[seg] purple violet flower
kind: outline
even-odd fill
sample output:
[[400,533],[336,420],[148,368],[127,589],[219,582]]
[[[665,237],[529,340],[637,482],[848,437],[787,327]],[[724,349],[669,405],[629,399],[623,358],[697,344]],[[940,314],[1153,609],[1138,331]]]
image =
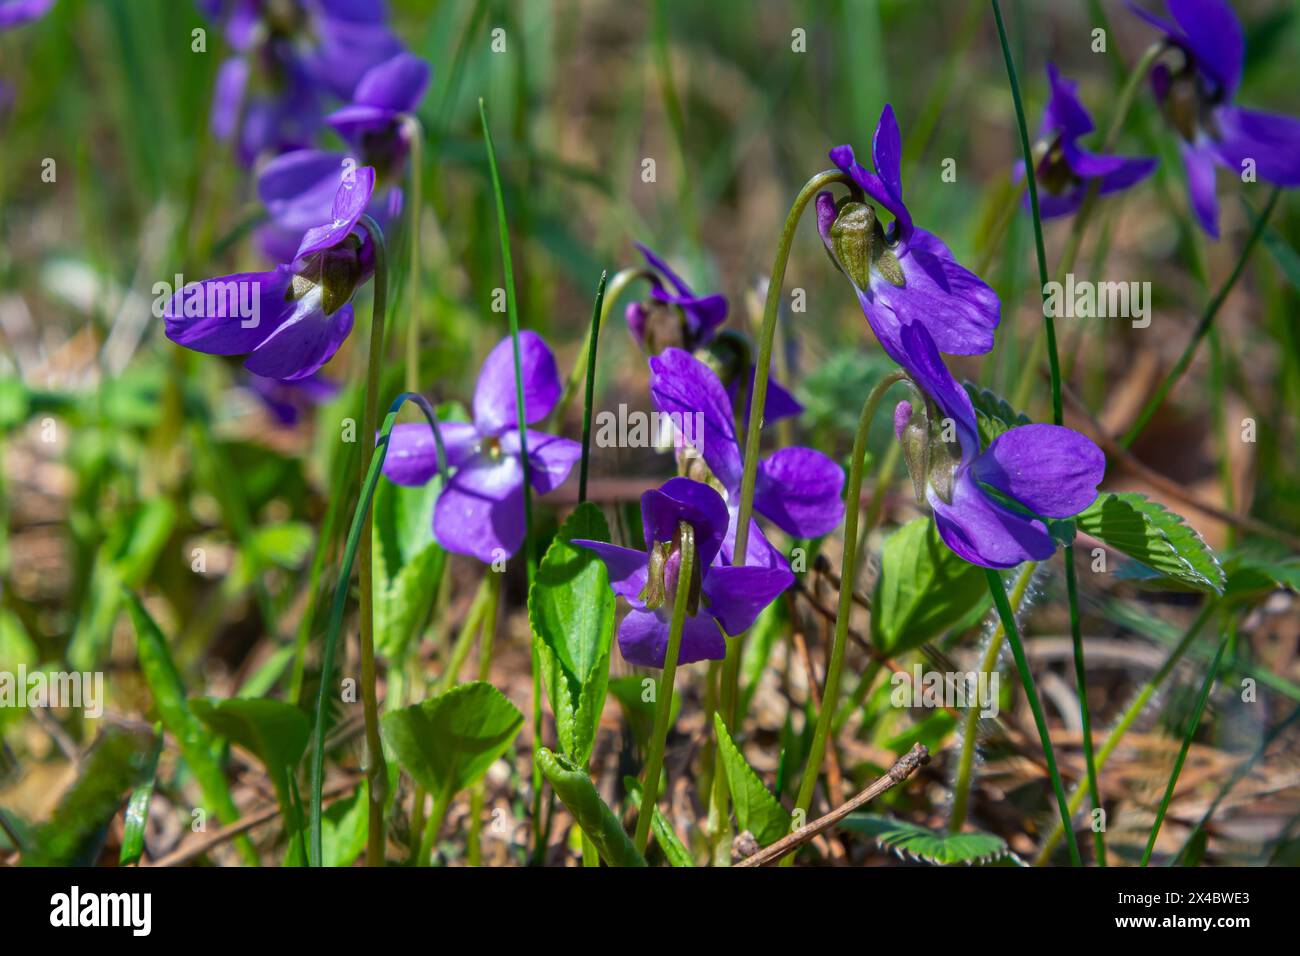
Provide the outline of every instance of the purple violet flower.
[[[1038,140],[1047,150],[1035,166],[1039,186],[1039,208],[1042,218],[1052,218],[1068,215],[1078,209],[1093,182],[1098,183],[1098,194],[1104,195],[1127,189],[1151,174],[1158,161],[1153,158],[1133,158],[1092,153],[1078,145],[1078,139],[1094,129],[1093,121],[1077,95],[1077,82],[1063,78],[1053,63],[1047,64],[1051,92],[1044,113]],[[1017,165],[1017,178],[1023,175],[1023,161]],[[1024,199],[1025,208],[1030,208],[1027,193]]]
[[323,119],[325,98],[350,99],[365,71],[399,53],[402,46],[386,25],[386,8],[382,0],[200,0],[200,10],[223,24],[225,38],[235,52],[219,69],[212,111],[212,129],[221,140],[234,140],[239,161],[249,166],[262,153],[305,147]]
[[576,540],[572,543],[594,550],[606,565],[613,591],[626,599],[632,608],[619,625],[618,642],[625,661],[650,668],[664,666],[680,565],[678,525],[685,520],[695,531],[696,559],[693,580],[686,584],[691,590],[680,648],[679,663],[724,659],[726,655],[725,635],[743,634],[763,610],[795,581],[789,569],[715,564],[728,526],[728,508],[719,494],[710,486],[679,476],[642,495],[642,515],[646,552],[590,540]]
[[335,194],[329,221],[307,230],[293,260],[269,272],[235,274],[188,284],[173,295],[164,312],[168,339],[199,352],[220,355],[249,355],[244,367],[254,374],[291,382],[309,377],[329,360],[349,334],[353,324],[352,295],[374,272],[374,248],[364,230],[356,228],[373,194],[375,170],[365,167],[345,172]]
[[[683,423],[684,437],[700,457],[692,460],[688,475],[705,480],[724,494],[731,518],[723,550],[724,560],[731,561],[744,461],[735,428],[732,403],[716,374],[706,364],[681,349],[670,348],[650,358],[652,400],[656,409]],[[753,508],[794,538],[812,538],[827,534],[841,523],[844,513],[842,468],[823,453],[806,447],[782,448],[758,463]],[[752,524],[746,564],[784,565],[784,561]],[[697,414],[703,427],[697,430],[692,424]]]
[[1230,6],[1222,0],[1165,0],[1172,22],[1129,3],[1134,12],[1163,32],[1172,56],[1156,63],[1150,75],[1153,92],[1168,122],[1181,136],[1180,148],[1187,175],[1191,204],[1200,224],[1211,237],[1218,238],[1218,205],[1215,190],[1215,167],[1220,164],[1239,176],[1250,166],[1258,177],[1281,187],[1300,186],[1300,118],[1249,110],[1231,105],[1242,75],[1245,47],[1242,26]]
[[351,103],[326,117],[326,122],[357,151],[363,164],[375,166],[381,178],[391,177],[403,167],[410,148],[410,135],[404,120],[414,112],[429,84],[430,68],[423,60],[408,53],[401,53],[369,69],[357,84]]
[[[915,483],[932,507],[938,531],[949,548],[966,561],[989,568],[1011,568],[1027,560],[1040,561],[1053,555],[1057,543],[1040,517],[1064,520],[1091,506],[1105,472],[1105,455],[1090,439],[1068,428],[1049,424],[1031,424],[1012,428],[995,438],[982,453],[976,415],[970,397],[947,368],[925,326],[911,322],[901,327],[901,343],[905,353],[904,369],[938,412],[923,415],[906,401],[895,409],[895,427]],[[957,448],[940,436],[948,421],[954,425]]]
[[[728,316],[728,302],[720,293],[697,297],[687,284],[652,250],[638,242],[636,246],[643,256],[652,275],[651,302],[632,302],[626,309],[625,318],[632,335],[648,354],[655,355],[670,347],[677,347],[693,352],[709,347],[719,363],[735,370],[726,376],[726,390],[733,399],[741,386],[751,397],[755,366],[749,356],[732,353],[749,352],[748,347],[728,349],[718,332]],[[803,411],[801,404],[769,374],[764,420],[769,422],[798,415]],[[748,376],[742,380],[740,370],[748,364]],[[750,399],[746,398],[746,419]]]
[[0,0],[0,30],[15,28],[44,16],[52,7],[54,0]]
[[283,381],[252,374],[248,375],[247,388],[257,396],[276,423],[285,428],[294,427],[308,409],[332,400],[340,390],[340,385],[317,372],[309,376],[295,381]]
[[[984,281],[957,263],[947,246],[937,236],[915,226],[903,198],[901,175],[901,136],[891,105],[884,106],[872,144],[874,174],[858,163],[851,145],[838,146],[828,154],[835,165],[851,177],[860,194],[836,201],[828,191],[817,195],[817,226],[831,259],[852,283],[871,327],[887,354],[901,364],[900,327],[912,321],[923,323],[941,351],[953,354],[983,354],[993,347],[993,331],[1001,320],[998,296]],[[887,233],[871,201],[876,202],[895,218]]]
[[[312,149],[301,149],[281,154],[261,168],[257,182],[258,194],[271,219],[257,229],[257,241],[264,254],[273,261],[286,261],[293,258],[305,232],[313,226],[329,219],[340,176],[357,165],[351,158],[341,154]],[[404,195],[398,186],[376,189],[365,211],[385,230],[400,217]]]
[[[475,557],[487,563],[516,554],[525,537],[523,468],[520,452],[512,341],[508,336],[493,349],[482,366],[473,401],[472,422],[441,422],[440,427],[451,475],[434,508],[433,531],[437,540],[446,550]],[[541,336],[529,330],[519,334],[526,423],[533,424],[547,417],[560,397],[561,384],[553,354]],[[437,455],[432,431],[425,424],[399,424],[391,432],[383,472],[392,482],[404,485],[424,485],[437,474]],[[529,429],[526,439],[531,486],[539,494],[547,494],[563,483],[582,454],[580,443]]]

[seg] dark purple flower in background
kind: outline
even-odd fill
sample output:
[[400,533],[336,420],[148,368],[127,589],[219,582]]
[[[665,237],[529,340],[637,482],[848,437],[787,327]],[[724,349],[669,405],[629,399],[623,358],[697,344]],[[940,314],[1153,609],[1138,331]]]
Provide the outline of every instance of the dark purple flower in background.
[[248,376],[248,388],[257,396],[276,423],[287,428],[297,424],[306,411],[331,400],[340,392],[340,385],[317,372],[296,381],[283,381],[252,374]]
[[[734,399],[740,387],[751,397],[755,366],[747,346],[740,348],[720,337],[719,332],[727,317],[728,305],[726,298],[719,294],[697,296],[679,275],[670,268],[665,261],[645,245],[638,242],[636,246],[644,258],[652,277],[651,301],[634,302],[627,307],[625,317],[632,335],[648,354],[655,355],[670,347],[682,348],[691,353],[708,348],[713,361],[722,366],[728,394]],[[769,422],[798,415],[804,410],[797,400],[769,374],[764,419]],[[746,419],[750,399],[746,398]]]
[[[1151,173],[1158,162],[1153,158],[1135,158],[1091,153],[1078,144],[1078,139],[1094,130],[1093,120],[1077,96],[1077,82],[1063,78],[1053,63],[1047,63],[1050,94],[1044,113],[1038,140],[1047,148],[1035,169],[1039,187],[1039,210],[1043,219],[1068,215],[1076,210],[1095,181],[1100,196],[1132,187]],[[1023,175],[1024,165],[1022,161],[1017,168],[1017,178]],[[1027,193],[1023,202],[1030,207]]]
[[364,164],[374,166],[382,179],[397,174],[404,164],[410,148],[410,133],[405,121],[407,116],[414,113],[428,86],[430,75],[429,67],[423,60],[408,53],[400,53],[366,72],[357,85],[350,104],[326,117],[326,122],[353,147]]
[[367,234],[357,227],[374,191],[374,169],[363,167],[343,176],[334,196],[330,219],[307,230],[293,260],[269,272],[230,275],[188,285],[175,293],[164,311],[167,337],[180,345],[213,355],[249,355],[244,367],[252,373],[284,381],[300,380],[313,374],[331,358],[351,331],[353,323],[352,295],[374,272],[374,250]]
[[[924,324],[941,351],[954,354],[983,354],[993,347],[993,331],[1001,320],[998,296],[981,279],[957,263],[947,246],[937,236],[915,226],[903,198],[901,175],[901,134],[891,106],[884,106],[872,144],[874,173],[857,163],[852,146],[843,145],[830,151],[831,161],[851,178],[863,197],[846,197],[837,203],[829,192],[819,193],[816,202],[818,228],[831,259],[852,283],[871,328],[889,357],[900,362],[900,326],[913,321]],[[887,232],[871,201],[879,204],[895,218]]]
[[[473,401],[472,422],[440,422],[449,470],[453,470],[448,485],[440,493],[434,512],[433,529],[437,541],[449,551],[469,555],[488,563],[515,554],[525,539],[524,472],[520,449],[512,340],[508,336],[493,349],[482,366]],[[519,336],[526,422],[531,425],[548,417],[562,392],[554,356],[543,339],[533,331],[522,331]],[[388,479],[403,485],[424,485],[438,473],[433,431],[424,424],[400,424],[392,430],[383,470]],[[547,494],[563,483],[582,454],[580,443],[529,429],[526,439],[531,487],[539,494]]]
[[222,24],[225,38],[235,53],[219,69],[212,111],[212,128],[219,138],[234,141],[239,160],[249,166],[262,153],[305,147],[323,119],[326,99],[349,100],[365,72],[399,53],[402,46],[386,25],[386,8],[382,0],[200,0],[200,9]]
[[52,8],[54,0],[0,0],[0,30],[14,28],[30,22],[43,16]]
[[[895,413],[895,429],[903,443],[912,477],[931,505],[940,536],[955,553],[968,562],[990,568],[1010,568],[1028,560],[1041,561],[1053,555],[1057,545],[1041,518],[1069,519],[1092,504],[1105,471],[1105,456],[1092,441],[1071,429],[1049,424],[1031,424],[1008,429],[981,452],[977,418],[970,397],[948,370],[923,324],[910,322],[900,329],[905,371],[933,405],[926,428],[912,429],[919,417],[909,403],[901,403]],[[957,442],[943,441],[942,431],[944,421],[951,420]]]
[[1238,176],[1251,167],[1259,178],[1283,187],[1300,186],[1300,118],[1245,109],[1231,105],[1242,75],[1245,47],[1242,26],[1230,6],[1222,0],[1166,0],[1173,23],[1129,3],[1134,12],[1163,32],[1171,55],[1155,64],[1150,75],[1153,92],[1168,123],[1179,133],[1192,207],[1203,228],[1211,237],[1218,238],[1218,206],[1215,188],[1215,168],[1220,164]]
[[[274,261],[286,261],[293,258],[306,230],[329,219],[341,176],[356,165],[354,160],[342,154],[304,148],[285,153],[268,162],[258,175],[257,191],[271,219],[257,229],[257,241],[264,254]],[[385,189],[376,189],[365,211],[385,230],[400,217],[403,199],[401,189],[395,186]]]
[[[716,374],[704,363],[681,349],[670,348],[650,359],[652,400],[656,409],[682,422],[686,438],[691,441],[707,469],[704,473],[693,462],[688,474],[710,480],[725,496],[732,523],[723,548],[723,560],[731,561],[743,468],[743,456],[736,432],[732,404]],[[778,450],[758,463],[753,503],[755,512],[771,520],[783,531],[796,538],[815,538],[833,531],[844,517],[844,503],[841,497],[844,475],[842,468],[821,452],[801,446]],[[785,564],[753,525],[745,564]],[[702,428],[691,425],[698,413]]]
[[[725,635],[742,634],[768,605],[795,581],[789,569],[715,564],[728,526],[728,506],[710,486],[679,476],[642,495],[642,518],[646,548],[645,552],[596,541],[575,539],[574,543],[595,551],[606,565],[613,592],[625,598],[632,607],[619,626],[618,639],[622,655],[629,663],[650,667],[663,667],[669,638],[670,624],[678,588],[690,588],[678,663],[723,659],[726,655]],[[683,520],[693,528],[696,551],[692,580],[683,583],[679,577],[681,563],[679,525]]]

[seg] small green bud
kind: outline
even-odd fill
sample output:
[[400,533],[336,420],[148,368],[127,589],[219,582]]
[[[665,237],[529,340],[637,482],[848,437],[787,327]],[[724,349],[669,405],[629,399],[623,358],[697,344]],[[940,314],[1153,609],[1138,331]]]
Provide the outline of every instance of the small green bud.
[[877,226],[875,209],[867,203],[849,201],[842,204],[838,214],[830,229],[831,243],[838,263],[855,285],[862,289],[868,288]]

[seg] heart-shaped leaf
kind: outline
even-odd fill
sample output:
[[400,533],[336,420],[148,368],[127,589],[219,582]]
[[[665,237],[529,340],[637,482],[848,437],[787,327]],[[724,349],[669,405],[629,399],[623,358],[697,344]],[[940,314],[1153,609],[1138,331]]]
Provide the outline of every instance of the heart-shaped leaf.
[[425,789],[446,799],[477,781],[507,750],[523,725],[523,714],[495,687],[485,682],[477,681],[460,685],[418,704],[384,715],[381,721],[384,738],[405,770]]
[[376,489],[373,506],[374,595],[376,651],[387,660],[400,661],[431,610],[446,564],[446,554],[432,536],[432,514],[441,486],[441,480],[436,477],[425,485],[412,487],[381,481]]
[[609,528],[598,506],[584,502],[568,517],[541,561],[529,594],[529,619],[540,661],[543,682],[556,719],[560,749],[574,764],[585,765],[592,749],[606,695],[616,604],[604,564],[594,552],[571,543],[574,539],[609,540]]
[[875,584],[871,619],[872,639],[880,651],[891,656],[916,648],[955,627],[973,622],[986,612],[991,602],[984,571],[964,561],[942,543],[930,518],[918,518],[898,529],[884,543],[879,574]]
[[[671,865],[675,867],[694,867],[694,862],[689,851],[679,838],[662,809],[656,804],[653,810],[652,829],[657,843]],[[642,793],[639,781],[631,775],[623,777],[629,805],[640,808],[642,799]]]
[[1187,525],[1181,517],[1139,493],[1111,493],[1102,495],[1085,511],[1074,519],[1078,529],[1139,562],[1143,567],[1125,570],[1124,577],[1144,586],[1168,590],[1187,590],[1222,594],[1225,582],[1224,572],[1216,557],[1197,532]]
[[306,715],[296,707],[280,700],[236,698],[227,699],[195,698],[190,701],[190,706],[196,716],[214,732],[250,752],[261,761],[272,781],[282,806],[287,807],[292,805],[290,780],[305,750],[310,733],[310,724]]

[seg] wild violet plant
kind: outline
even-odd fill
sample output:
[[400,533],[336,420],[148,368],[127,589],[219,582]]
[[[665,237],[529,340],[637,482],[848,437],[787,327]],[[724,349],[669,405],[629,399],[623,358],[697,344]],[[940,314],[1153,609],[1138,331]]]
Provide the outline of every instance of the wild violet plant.
[[[1238,667],[1234,617],[1284,579],[1284,571],[1238,552],[1221,563],[1181,518],[1142,495],[1103,490],[1137,430],[1117,441],[1082,413],[1065,425],[1067,389],[1050,312],[1042,317],[1046,348],[1008,342],[1013,302],[949,232],[923,229],[926,174],[909,156],[893,106],[882,105],[868,163],[841,145],[797,193],[778,242],[761,325],[751,340],[721,292],[696,293],[663,258],[637,242],[639,260],[599,283],[588,339],[566,381],[586,381],[580,444],[561,373],[567,350],[550,315],[521,313],[514,286],[511,219],[519,141],[499,169],[482,100],[480,116],[499,241],[507,328],[466,332],[461,366],[486,353],[470,390],[448,375],[425,383],[446,405],[413,393],[422,368],[447,366],[452,344],[419,336],[421,121],[432,71],[388,30],[382,3],[200,3],[222,25],[233,57],[220,71],[213,125],[257,171],[257,245],[277,266],[190,283],[170,296],[161,319],[167,338],[195,353],[245,357],[246,384],[286,429],[358,393],[360,464],[340,451],[327,465],[339,536],[320,532],[307,603],[329,605],[323,642],[307,621],[293,645],[292,702],[275,699],[276,670],[224,701],[188,700],[167,639],[134,593],[127,598],[146,682],[179,757],[225,825],[238,820],[221,759],[223,740],[253,755],[277,798],[287,864],[348,865],[364,852],[368,865],[452,863],[460,847],[442,842],[460,799],[470,806],[462,840],[469,863],[487,856],[485,793],[506,788],[527,819],[505,841],[513,858],[553,863],[579,845],[584,866],[791,863],[841,826],[943,863],[1011,858],[1003,838],[979,831],[978,710],[968,705],[963,735],[931,744],[953,770],[947,830],[852,808],[838,745],[844,726],[870,725],[875,678],[916,652],[940,660],[984,632],[979,672],[997,672],[1002,644],[1009,645],[1039,740],[1013,746],[1048,772],[1029,800],[1060,815],[1036,862],[1051,862],[1062,838],[1079,864],[1079,809],[1104,810],[1098,775],[1182,659],[1209,661],[1141,860],[1151,861],[1197,727],[1219,674]],[[1267,183],[1292,186],[1293,121],[1232,106],[1241,69],[1241,27],[1225,5],[1171,1],[1158,47],[1136,65],[1127,92],[1146,82],[1180,140],[1199,225],[1217,236],[1213,168],[1252,160]],[[885,370],[851,397],[860,410],[849,456],[838,437],[772,441],[774,419],[796,428],[801,403],[772,380],[778,319],[804,335],[802,312],[779,318],[786,265],[809,207],[821,244],[863,311],[860,341]],[[1049,64],[1042,125],[1032,143],[1001,11],[993,2],[1020,139],[1019,186],[1006,208],[1029,213],[1040,280],[1048,276],[1043,220],[1059,219],[1070,262],[1098,196],[1128,203],[1156,163],[1117,150],[1132,97],[1121,95],[1099,144],[1075,84]],[[1205,604],[1094,751],[1089,713],[1075,541],[1129,556],[1132,581],[1205,594]],[[1031,591],[1053,601],[1055,579],[1064,577],[1086,767],[1068,794],[1022,636]],[[643,407],[702,425],[653,473],[619,471],[613,491],[587,484],[598,370]],[[1052,419],[957,378],[1012,346],[1032,377],[1048,369]],[[412,254],[404,305],[406,385],[378,419],[398,370],[385,342],[390,273],[385,236],[404,217]],[[748,760],[755,694],[779,675],[788,704],[775,793]],[[889,425],[916,496],[879,525],[862,495],[869,468],[880,496],[894,481],[868,439],[874,423]],[[617,369],[596,348],[603,319],[638,280],[649,293],[626,307],[626,323],[640,352]],[[494,645],[515,637],[525,593],[533,713],[501,675]],[[1254,224],[1232,277],[1208,305],[1189,349],[1208,331],[1276,203],[1276,191]],[[338,706],[359,689],[365,748],[355,775]],[[636,776],[609,777],[611,690]],[[0,27],[39,17],[49,4],[0,2]],[[345,671],[356,570],[359,675]],[[678,707],[691,710],[690,762],[676,760]],[[668,793],[695,803],[695,831],[682,836]],[[371,295],[369,349],[344,346]],[[903,786],[924,760],[902,754],[887,786]],[[122,860],[140,860],[143,824],[129,822]],[[261,600],[259,610],[273,638],[282,601]],[[807,652],[815,620],[827,624],[821,655]],[[581,475],[576,507],[563,492],[576,465]],[[1198,646],[1200,631],[1222,621],[1224,636]],[[1095,830],[1092,861],[1105,865],[1105,842]],[[745,276],[723,271],[719,287],[739,288]],[[254,844],[239,838],[236,851],[256,863]],[[408,402],[425,420],[396,422]],[[476,645],[475,679],[461,680]],[[131,805],[147,817],[150,791]]]

